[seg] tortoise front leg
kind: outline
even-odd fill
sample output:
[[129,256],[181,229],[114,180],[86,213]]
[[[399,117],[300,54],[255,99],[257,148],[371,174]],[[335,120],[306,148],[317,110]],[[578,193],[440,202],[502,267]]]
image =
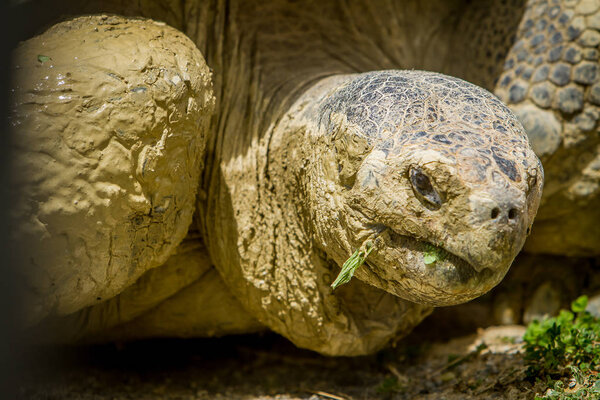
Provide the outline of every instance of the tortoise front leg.
[[214,104],[211,75],[201,53],[185,35],[163,23],[115,16],[86,16],[59,23],[41,35],[23,43],[15,50],[13,67],[14,79],[9,117],[13,128],[12,188],[18,192],[19,206],[14,209],[11,230],[24,283],[27,319],[32,323],[50,314],[64,315],[114,296],[131,284],[145,271],[164,263],[187,232],[195,207],[194,203],[204,153],[208,123]]

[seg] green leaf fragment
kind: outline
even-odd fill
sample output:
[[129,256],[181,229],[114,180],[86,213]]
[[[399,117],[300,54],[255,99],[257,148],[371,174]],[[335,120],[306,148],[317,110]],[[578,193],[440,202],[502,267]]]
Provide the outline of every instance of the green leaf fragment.
[[424,256],[424,263],[428,265],[435,263],[438,259],[437,255],[433,253],[425,253]]
[[423,254],[423,260],[426,265],[430,265],[442,260],[445,259],[447,254],[445,250],[439,247],[430,244],[426,244],[426,249]]
[[347,261],[343,265],[340,272],[335,280],[331,285],[332,289],[334,290],[338,287],[349,282],[353,276],[357,268],[365,262],[366,258],[370,253],[373,249],[373,245],[371,242],[367,242],[366,246],[366,250],[362,251],[358,248]]
[[43,63],[50,60],[50,57],[43,55],[38,55],[37,58],[40,63]]

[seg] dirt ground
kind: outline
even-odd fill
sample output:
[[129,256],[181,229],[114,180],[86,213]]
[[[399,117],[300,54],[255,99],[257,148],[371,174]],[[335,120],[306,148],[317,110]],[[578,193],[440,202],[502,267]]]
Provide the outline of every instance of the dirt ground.
[[568,308],[570,301],[582,294],[600,293],[598,261],[592,264],[583,260],[552,259],[546,258],[534,265],[532,260],[525,259],[512,269],[501,285],[479,299],[462,305],[437,309],[407,337],[372,356],[352,358],[331,358],[297,348],[285,339],[273,333],[224,337],[216,339],[174,340],[154,340],[87,347],[31,348],[25,356],[24,375],[18,382],[18,400],[80,399],[85,400],[167,399],[172,400],[213,399],[276,400],[299,399],[322,400],[403,399],[533,399],[536,392],[541,393],[546,389],[525,380],[525,367],[521,353],[524,325],[495,326],[494,306],[507,295],[519,304],[517,311],[537,298],[542,305],[548,302],[547,297],[532,295],[544,277],[550,277],[564,295],[560,308]]
[[407,338],[373,356],[353,358],[328,358],[309,351],[298,349],[286,340],[272,333],[201,340],[156,340],[125,344],[63,348],[39,348],[31,350],[25,376],[19,386],[18,399],[72,399],[93,400],[156,399],[188,400],[197,399],[308,399],[312,400],[371,399],[533,399],[534,388],[525,378],[523,361],[519,354],[524,326],[491,327],[454,338],[447,338],[455,334],[430,317]]

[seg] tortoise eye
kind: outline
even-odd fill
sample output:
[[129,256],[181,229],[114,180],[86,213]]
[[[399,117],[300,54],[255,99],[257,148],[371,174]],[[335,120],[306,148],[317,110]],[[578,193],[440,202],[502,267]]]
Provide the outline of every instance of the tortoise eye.
[[424,203],[427,208],[434,209],[439,209],[442,203],[442,199],[431,183],[431,179],[418,168],[411,168],[409,173],[412,186],[416,196],[420,201]]

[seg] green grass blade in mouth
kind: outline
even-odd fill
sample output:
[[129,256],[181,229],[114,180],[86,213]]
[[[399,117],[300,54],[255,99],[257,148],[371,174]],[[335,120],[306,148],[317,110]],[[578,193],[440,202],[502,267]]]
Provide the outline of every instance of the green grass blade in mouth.
[[426,265],[430,265],[443,260],[446,258],[448,253],[442,248],[435,246],[431,244],[426,244],[426,248],[423,254],[423,260]]
[[369,241],[366,244],[366,249],[364,250],[357,249],[347,261],[343,265],[339,274],[333,283],[331,285],[333,291],[338,287],[349,282],[353,276],[357,268],[361,266],[365,261],[367,257],[373,249],[373,243]]

